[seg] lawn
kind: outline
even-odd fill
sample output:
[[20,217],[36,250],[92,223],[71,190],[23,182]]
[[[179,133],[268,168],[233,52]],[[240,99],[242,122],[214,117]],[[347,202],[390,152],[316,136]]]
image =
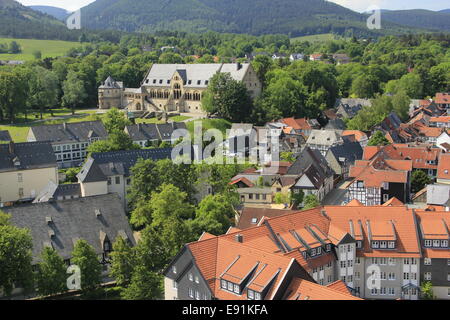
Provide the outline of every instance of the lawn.
[[[203,130],[213,129],[217,129],[221,131],[224,135],[226,134],[226,130],[231,128],[231,124],[229,121],[222,119],[203,119],[198,121],[201,121]],[[187,128],[192,135],[193,135],[194,131],[194,123],[197,122],[197,121],[187,122]]]
[[305,36],[292,38],[290,39],[291,43],[298,42],[306,42],[304,41],[313,42],[323,42],[330,41],[336,39],[337,36],[331,33],[326,33],[328,34],[320,34]]
[[[162,120],[158,120],[157,118],[143,119],[138,118],[137,120],[136,118],[136,123],[144,123],[148,124],[151,123],[155,123],[160,124],[165,122]],[[183,116],[179,115],[181,116],[175,116],[168,118],[174,122],[182,122],[186,120],[191,119],[191,117],[187,116]]]
[[[75,114],[75,116],[71,116],[64,119],[30,122],[23,122],[18,124],[12,125],[0,125],[0,130],[8,130],[13,140],[18,143],[27,141],[27,137],[29,129],[32,126],[53,124],[57,124],[65,122],[69,123],[87,121],[92,121],[99,120],[104,116],[95,114],[96,111],[92,110],[87,111],[83,110],[84,111],[79,111],[79,114]],[[58,114],[55,112],[54,116],[64,115],[62,114]],[[70,112],[65,115],[70,115]],[[63,111],[60,112],[64,113]]]
[[8,44],[12,41],[16,41],[22,48],[22,52],[18,54],[0,54],[0,60],[22,60],[26,61],[30,60],[34,60],[33,52],[36,50],[42,51],[42,58],[64,56],[70,48],[76,47],[80,45],[78,42],[74,42],[54,40],[46,40],[24,39],[4,38],[0,38],[0,43],[4,43]]

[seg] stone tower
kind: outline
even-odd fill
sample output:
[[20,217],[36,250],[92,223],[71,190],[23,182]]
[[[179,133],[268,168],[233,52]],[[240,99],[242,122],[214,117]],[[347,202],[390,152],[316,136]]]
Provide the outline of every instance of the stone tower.
[[105,81],[99,88],[98,90],[99,104],[99,108],[102,109],[119,108],[119,109],[123,107],[123,94],[124,90],[122,82],[115,81],[110,75]]

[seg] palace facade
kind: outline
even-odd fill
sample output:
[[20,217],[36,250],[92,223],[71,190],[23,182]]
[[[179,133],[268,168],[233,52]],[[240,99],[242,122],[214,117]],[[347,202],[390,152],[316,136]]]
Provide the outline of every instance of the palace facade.
[[261,94],[262,85],[250,63],[224,63],[220,64],[153,64],[142,83],[140,88],[123,88],[122,83],[116,81],[110,77],[99,87],[99,109],[106,109],[114,107],[126,109],[130,112],[168,112],[191,113],[202,115],[206,115],[201,106],[201,99],[204,92],[207,88],[211,78],[217,73],[229,73],[233,79],[244,83],[252,97],[255,98]]

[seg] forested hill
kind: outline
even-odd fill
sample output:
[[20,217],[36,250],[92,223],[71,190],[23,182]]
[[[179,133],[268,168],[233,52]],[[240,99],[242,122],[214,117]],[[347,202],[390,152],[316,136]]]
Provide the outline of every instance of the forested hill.
[[395,23],[407,26],[422,28],[431,29],[439,31],[445,31],[450,32],[450,10],[446,10],[438,12],[427,10],[418,9],[416,10],[399,10],[393,11],[387,10],[383,10],[382,15],[382,21],[386,20]]
[[[333,3],[321,0],[178,0],[97,0],[82,9],[82,24],[86,27],[94,29],[113,29],[127,31],[139,31],[152,32],[156,30],[180,30],[190,32],[199,32],[211,30],[220,32],[258,34],[291,34],[292,36],[323,33],[351,33],[350,29],[357,35],[371,35],[375,33],[368,30],[365,16]],[[398,33],[410,30],[389,23],[381,33]]]
[[29,8],[33,9],[33,10],[48,14],[49,15],[59,20],[64,21],[68,18],[69,14],[70,13],[66,10],[61,8],[49,6],[41,6],[38,5],[34,6],[29,6]]
[[20,38],[31,39],[78,41],[82,35],[88,41],[93,39],[100,40],[105,40],[115,42],[119,41],[122,33],[117,31],[98,31],[94,32],[86,30],[70,30],[66,27],[65,23],[49,15],[32,9],[12,0],[0,0],[0,37]]

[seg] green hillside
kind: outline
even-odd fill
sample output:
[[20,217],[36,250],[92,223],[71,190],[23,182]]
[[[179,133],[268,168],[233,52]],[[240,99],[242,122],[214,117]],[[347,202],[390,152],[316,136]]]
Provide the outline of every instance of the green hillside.
[[252,0],[248,1],[236,0],[98,0],[82,9],[82,24],[86,27],[94,29],[104,29],[108,28],[126,31],[154,32],[156,30],[179,30],[189,32],[201,32],[209,30],[232,33],[265,34],[289,34],[293,37],[298,36],[325,33],[367,35],[407,32],[412,30],[388,23],[383,31],[371,31],[367,29],[365,16],[333,3],[322,0]]
[[393,11],[387,10],[383,10],[382,15],[382,19],[395,23],[407,26],[423,28],[428,29],[432,29],[438,31],[445,31],[450,32],[450,12],[445,11],[437,12],[434,11],[417,9],[418,10],[399,10]]

